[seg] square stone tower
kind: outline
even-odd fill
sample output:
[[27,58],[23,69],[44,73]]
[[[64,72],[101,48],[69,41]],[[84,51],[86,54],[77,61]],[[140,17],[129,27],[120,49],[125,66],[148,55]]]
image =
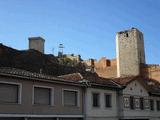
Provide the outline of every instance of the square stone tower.
[[37,50],[42,53],[44,53],[44,44],[45,40],[41,37],[30,37],[29,39],[28,37],[29,43],[29,49],[33,49]]
[[131,76],[135,76],[140,74],[140,64],[143,63],[144,65],[145,61],[145,57],[144,44],[143,33],[138,30],[139,29],[133,28],[132,29],[118,32],[116,35],[116,46],[117,64],[117,77]]

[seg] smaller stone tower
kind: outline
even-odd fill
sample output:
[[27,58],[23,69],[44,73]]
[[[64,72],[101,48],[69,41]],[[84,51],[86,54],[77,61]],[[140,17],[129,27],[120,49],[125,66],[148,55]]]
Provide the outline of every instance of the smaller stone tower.
[[37,50],[42,53],[44,53],[44,46],[45,40],[41,37],[30,37],[29,39],[28,37],[29,43],[29,49],[33,49]]
[[116,35],[116,45],[117,63],[117,77],[129,76],[133,76],[141,74],[140,73],[140,66],[141,62],[143,65],[145,62],[145,55],[144,46],[143,33],[138,30],[139,29],[133,28],[132,29],[119,32]]

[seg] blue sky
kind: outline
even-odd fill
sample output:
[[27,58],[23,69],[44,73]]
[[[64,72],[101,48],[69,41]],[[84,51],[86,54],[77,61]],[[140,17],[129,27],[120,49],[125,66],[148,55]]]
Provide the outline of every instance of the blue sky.
[[116,54],[115,45],[115,38],[116,32],[133,27],[137,28],[144,33],[145,44],[146,58],[147,63],[160,64],[160,40],[159,36],[160,32],[160,0],[0,0],[0,42],[8,46],[18,49],[28,49],[28,37],[35,36],[41,36],[46,39],[45,46],[45,53],[53,53],[53,47],[54,49],[54,54],[57,54],[58,50],[58,44],[63,43],[65,47],[64,50],[65,53],[71,53],[80,54],[83,59],[92,58],[98,59],[103,56],[105,56],[110,59],[115,58]]

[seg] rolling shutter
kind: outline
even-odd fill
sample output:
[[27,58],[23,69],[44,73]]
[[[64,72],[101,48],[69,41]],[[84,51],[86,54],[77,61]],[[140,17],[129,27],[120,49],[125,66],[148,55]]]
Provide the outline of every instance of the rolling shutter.
[[34,89],[34,104],[44,104],[49,105],[51,102],[51,95],[50,97],[51,93],[51,89],[50,88],[46,88],[36,87]]
[[18,103],[18,92],[19,86],[17,85],[12,84],[0,83],[0,97],[1,95],[0,99],[0,103]]

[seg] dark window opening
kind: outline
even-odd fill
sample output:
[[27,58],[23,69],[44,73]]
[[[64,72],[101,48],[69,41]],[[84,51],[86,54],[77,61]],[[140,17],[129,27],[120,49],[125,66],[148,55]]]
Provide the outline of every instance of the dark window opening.
[[142,98],[140,98],[140,109],[143,110],[144,108],[144,99]]
[[134,109],[134,97],[131,96],[130,99],[130,109]]
[[105,107],[111,107],[111,95],[106,94],[105,97]]
[[152,100],[150,100],[150,109],[153,110],[154,110],[154,101]]
[[99,93],[94,93],[92,94],[93,102],[93,107],[99,107],[100,106]]
[[157,110],[160,111],[160,101],[157,101]]

